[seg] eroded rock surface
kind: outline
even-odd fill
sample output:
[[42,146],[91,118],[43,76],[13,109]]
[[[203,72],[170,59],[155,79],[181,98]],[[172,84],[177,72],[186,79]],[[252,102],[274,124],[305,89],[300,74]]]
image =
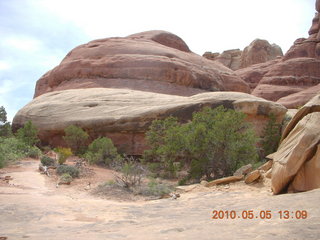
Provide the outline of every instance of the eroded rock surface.
[[297,112],[297,113],[291,120],[282,134],[282,141],[276,153],[272,154],[273,161],[272,174],[272,189],[275,194],[288,191],[291,192],[297,192],[311,190],[316,188],[320,188],[320,156],[319,152],[320,144],[320,95],[318,95],[309,102]]
[[253,124],[258,135],[261,134],[265,125],[268,121],[270,113],[274,113],[278,122],[281,122],[287,110],[282,105],[261,99],[245,93],[227,92],[213,92],[203,93],[188,97],[170,95],[124,89],[95,88],[75,89],[50,92],[37,97],[18,112],[13,121],[13,128],[21,127],[26,121],[31,120],[39,129],[39,135],[43,143],[47,143],[54,146],[64,145],[62,138],[64,134],[64,129],[71,124],[77,125],[83,128],[88,132],[92,139],[102,136],[107,136],[111,138],[119,150],[128,154],[141,155],[145,147],[144,134],[154,119],[159,119],[167,117],[171,115],[177,117],[183,122],[190,120],[193,112],[199,110],[205,106],[215,107],[220,105],[240,111],[247,114],[247,120]]
[[127,37],[120,38],[118,37],[95,40],[77,47],[70,51],[58,66],[45,74],[38,80],[34,96],[36,97],[47,92],[70,89],[99,87],[108,88],[124,88],[177,95],[186,96],[193,95],[205,91],[228,91],[249,92],[248,85],[230,69],[191,52],[186,44],[182,39],[175,35],[164,31],[151,31],[131,35]]
[[208,59],[216,61],[233,70],[236,70],[257,64],[266,62],[277,58],[283,56],[282,50],[278,45],[274,44],[270,44],[268,41],[260,39],[256,39],[252,42],[242,51],[239,49],[235,49],[227,50],[221,53],[222,54],[207,52],[202,55]]

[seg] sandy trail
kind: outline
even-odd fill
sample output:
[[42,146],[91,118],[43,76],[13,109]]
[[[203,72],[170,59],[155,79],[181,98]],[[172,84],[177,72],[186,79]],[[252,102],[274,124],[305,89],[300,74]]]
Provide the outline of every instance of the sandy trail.
[[[226,191],[215,188],[205,191],[195,191],[183,194],[178,200],[166,199],[144,202],[123,202],[100,199],[91,195],[85,191],[75,190],[67,185],[57,189],[48,178],[37,171],[38,161],[28,159],[17,166],[7,168],[0,171],[0,176],[10,175],[14,178],[8,184],[0,183],[0,237],[8,237],[8,239],[91,239],[214,239],[320,239],[320,210],[319,206],[320,194],[320,189],[304,193],[273,196],[266,190],[254,190],[247,188],[231,188]],[[250,220],[241,218],[231,219],[212,219],[212,210],[235,210],[240,217],[243,210],[253,210],[255,218]],[[292,212],[299,210],[305,210],[309,213],[307,219],[296,219],[292,213],[289,219],[280,219],[278,210],[288,210]],[[272,218],[267,220],[258,218],[259,210],[271,210]]]

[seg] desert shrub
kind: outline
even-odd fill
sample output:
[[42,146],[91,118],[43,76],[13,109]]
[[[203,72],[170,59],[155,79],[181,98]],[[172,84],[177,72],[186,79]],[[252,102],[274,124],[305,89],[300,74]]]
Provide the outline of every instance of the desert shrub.
[[32,146],[39,142],[39,139],[37,135],[38,131],[37,129],[30,120],[26,122],[22,128],[18,129],[17,133],[16,135],[18,139],[22,141],[26,144],[30,146]]
[[41,150],[38,147],[34,146],[30,146],[26,151],[26,156],[32,158],[39,158],[42,154]]
[[5,137],[11,137],[13,136],[10,122],[7,122],[7,114],[5,109],[2,105],[0,108],[0,136]]
[[64,129],[65,133],[65,135],[63,138],[69,147],[71,148],[72,152],[76,154],[76,155],[80,155],[85,153],[89,136],[83,129],[74,125],[71,125]]
[[13,135],[11,127],[11,124],[8,122],[7,122],[2,125],[0,125],[0,136],[7,137],[12,137]]
[[120,161],[121,158],[117,151],[116,147],[115,147],[110,139],[106,137],[102,137],[94,140],[88,147],[88,149],[85,155],[84,154],[85,159],[87,159],[90,164],[103,164],[107,166],[111,166],[114,162]]
[[66,159],[71,156],[72,156],[72,152],[70,148],[57,147],[59,148],[55,148],[54,150],[58,155],[58,162],[60,165],[65,163]]
[[139,194],[147,196],[161,196],[166,195],[173,191],[173,187],[169,185],[158,181],[154,179],[151,179],[146,186],[141,187],[139,190]]
[[70,184],[68,183],[72,182],[73,178],[69,173],[63,173],[60,178],[59,181],[59,183],[64,184]]
[[13,137],[8,138],[0,137],[0,146],[1,166],[3,167],[9,163],[25,157],[28,157],[33,147],[30,146],[18,139]]
[[42,156],[40,160],[42,164],[42,165],[47,166],[55,166],[56,164],[56,160],[47,156]]
[[150,148],[144,152],[143,157],[144,161],[148,164],[150,171],[158,176],[169,177],[175,177],[178,169],[177,165],[175,163],[182,159],[186,159],[187,145],[185,137],[186,131],[186,125],[182,125],[178,123],[177,118],[169,117],[163,120],[156,120],[152,122],[150,129],[146,134],[146,139]]
[[281,124],[279,124],[276,122],[276,118],[274,114],[270,114],[269,116],[269,120],[267,124],[264,129],[264,131],[262,135],[263,136],[262,141],[263,155],[266,156],[276,151],[279,145],[280,140],[281,136]]
[[6,163],[5,161],[5,157],[2,155],[0,155],[0,168],[1,168],[5,167]]
[[133,158],[126,157],[126,159],[120,162],[117,162],[117,166],[114,166],[115,170],[116,170],[120,171],[115,175],[115,180],[118,185],[127,188],[132,188],[136,186],[141,184],[142,177],[144,176],[145,171],[141,164],[133,159]]
[[0,108],[0,122],[4,123],[7,122],[7,114],[5,109],[2,105]]
[[[162,167],[168,172],[174,174],[177,170],[174,162],[184,162],[189,165],[189,174],[190,178],[199,179],[204,175],[209,179],[230,175],[238,168],[242,165],[253,162],[257,160],[257,150],[255,146],[257,139],[251,126],[244,121],[245,114],[228,109],[221,106],[214,109],[206,107],[201,111],[193,114],[192,122],[184,124],[177,123],[176,119],[171,117],[165,120],[156,120],[155,125],[153,122],[150,129],[145,136],[151,149],[144,152],[144,157],[148,163],[153,161],[160,162]],[[160,141],[155,140],[159,137]]]
[[67,173],[74,178],[78,177],[80,172],[79,169],[73,166],[67,165],[60,165],[58,166],[56,171],[58,175],[61,175]]

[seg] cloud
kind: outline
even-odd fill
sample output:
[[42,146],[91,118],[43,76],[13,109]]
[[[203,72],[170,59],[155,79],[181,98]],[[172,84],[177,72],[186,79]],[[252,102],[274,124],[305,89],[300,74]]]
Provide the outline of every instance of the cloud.
[[0,61],[0,71],[7,70],[11,68],[10,64],[8,62],[4,61]]
[[26,36],[21,36],[17,35],[19,36],[13,36],[6,38],[4,38],[1,42],[2,45],[7,47],[16,49],[17,50],[28,52],[33,52],[38,51],[42,48],[41,43],[42,42],[34,38]]

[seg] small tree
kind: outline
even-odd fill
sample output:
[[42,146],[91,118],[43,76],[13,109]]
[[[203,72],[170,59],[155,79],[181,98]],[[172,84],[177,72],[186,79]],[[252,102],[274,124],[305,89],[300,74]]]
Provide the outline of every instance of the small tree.
[[88,147],[88,149],[85,155],[85,157],[91,165],[92,164],[103,164],[107,166],[109,166],[113,163],[120,160],[121,158],[117,151],[116,147],[115,147],[110,139],[106,137],[102,137],[94,140]]
[[11,137],[12,135],[11,125],[10,122],[7,122],[7,114],[4,107],[2,105],[0,108],[0,136],[7,137]]
[[2,105],[0,108],[0,125],[2,123],[3,124],[7,122],[7,114],[5,109]]
[[267,124],[264,129],[262,141],[262,146],[264,153],[263,155],[266,156],[276,151],[279,145],[280,140],[281,136],[281,124],[279,124],[276,122],[276,118],[274,114],[272,112],[269,116],[269,120]]
[[22,128],[18,129],[17,134],[17,138],[25,143],[30,146],[32,146],[39,142],[39,139],[37,135],[38,131],[35,125],[30,121],[30,120],[26,122]]
[[[150,130],[147,134],[147,141],[150,145],[151,149],[144,153],[146,161],[150,161],[150,159],[161,162],[161,166],[167,168],[168,171],[174,172],[175,162],[185,162],[190,166],[189,175],[192,178],[199,179],[204,175],[208,178],[216,178],[231,174],[239,167],[244,164],[256,161],[257,155],[255,144],[257,140],[251,127],[244,120],[245,114],[219,106],[215,109],[205,108],[200,112],[193,114],[193,118],[191,122],[184,124],[179,124],[175,121],[170,120],[156,120],[156,126],[162,126],[157,128],[152,124]],[[152,139],[160,139],[158,142]],[[174,124],[165,124],[169,122]]]
[[64,129],[65,133],[65,135],[63,138],[69,147],[71,148],[72,152],[78,155],[84,154],[86,150],[87,143],[89,136],[83,129],[74,125],[71,125]]

